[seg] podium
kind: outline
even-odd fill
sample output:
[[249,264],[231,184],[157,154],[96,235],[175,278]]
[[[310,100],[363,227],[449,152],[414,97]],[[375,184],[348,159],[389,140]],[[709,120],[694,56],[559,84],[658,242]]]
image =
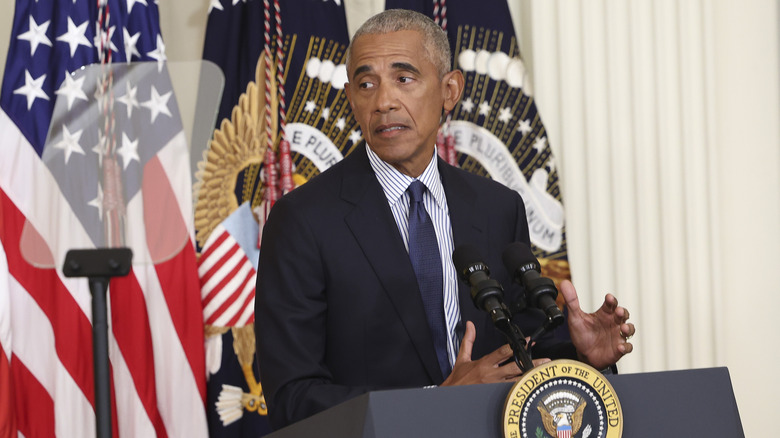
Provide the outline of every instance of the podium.
[[[513,383],[496,384],[377,391],[365,394],[268,435],[269,438],[287,438],[308,436],[350,438],[444,437],[495,438],[502,437],[501,418],[506,397]],[[723,368],[715,368],[606,376],[617,394],[622,407],[624,427],[622,436],[631,438],[656,437],[687,437],[698,436],[732,438],[744,436],[728,370]]]

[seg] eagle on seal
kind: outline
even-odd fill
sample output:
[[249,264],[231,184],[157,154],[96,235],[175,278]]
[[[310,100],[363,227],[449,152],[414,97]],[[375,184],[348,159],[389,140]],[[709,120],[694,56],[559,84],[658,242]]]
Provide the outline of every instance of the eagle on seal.
[[[580,399],[579,403],[575,406],[573,403],[569,405],[569,409],[561,409],[560,402],[560,398],[555,408],[548,410],[544,403],[538,403],[537,408],[541,415],[543,424],[546,431],[550,436],[560,438],[569,438],[579,432],[582,425],[582,420],[583,414],[586,404],[584,400]],[[573,412],[569,415],[567,412]]]

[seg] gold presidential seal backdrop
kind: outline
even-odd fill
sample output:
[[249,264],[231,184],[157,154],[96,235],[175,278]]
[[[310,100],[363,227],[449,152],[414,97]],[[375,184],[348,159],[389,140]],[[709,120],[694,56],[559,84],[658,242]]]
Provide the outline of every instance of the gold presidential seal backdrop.
[[[263,364],[254,363],[254,282],[262,225],[275,200],[342,159],[364,140],[350,109],[343,87],[347,79],[345,58],[348,41],[343,6],[338,2],[308,2],[301,0],[211,5],[204,57],[218,63],[225,72],[227,86],[212,140],[199,166],[195,220],[200,256],[199,263],[206,328],[209,381],[208,411],[211,435],[255,434],[266,430],[266,408],[259,379]],[[471,172],[492,178],[519,192],[525,200],[532,243],[546,275],[558,281],[569,277],[563,209],[556,165],[550,149],[548,138],[535,104],[529,79],[505,4],[497,1],[485,10],[464,2],[448,2],[446,9],[427,2],[402,5],[430,15],[447,31],[452,45],[454,67],[463,70],[466,80],[465,96],[443,124],[437,143],[443,159]],[[255,23],[252,18],[265,25],[242,26],[235,23]],[[226,47],[240,48],[237,59]]]

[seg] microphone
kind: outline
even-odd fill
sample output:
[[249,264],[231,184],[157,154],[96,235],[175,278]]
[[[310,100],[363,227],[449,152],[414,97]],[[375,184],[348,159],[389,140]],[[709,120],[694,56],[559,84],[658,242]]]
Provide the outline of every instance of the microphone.
[[534,367],[526,347],[527,343],[524,336],[520,330],[511,320],[511,313],[504,303],[503,298],[503,288],[499,282],[490,278],[490,272],[476,248],[470,245],[461,245],[453,253],[452,258],[456,269],[462,279],[471,286],[471,293],[474,303],[478,308],[486,311],[490,314],[494,324],[506,337],[513,351],[514,361],[521,370],[527,371]]
[[516,242],[507,246],[502,255],[502,259],[505,266],[517,283],[522,285],[526,292],[526,298],[529,304],[544,311],[547,317],[545,329],[549,330],[563,323],[564,317],[556,302],[558,292],[553,280],[541,276],[541,267],[528,245],[521,242]]
[[457,272],[464,281],[471,286],[471,296],[476,307],[490,313],[494,323],[505,320],[509,320],[511,316],[503,301],[503,288],[499,282],[489,277],[490,273],[489,269],[485,263],[481,261],[481,257],[478,250],[473,245],[461,245],[453,253],[452,258]]

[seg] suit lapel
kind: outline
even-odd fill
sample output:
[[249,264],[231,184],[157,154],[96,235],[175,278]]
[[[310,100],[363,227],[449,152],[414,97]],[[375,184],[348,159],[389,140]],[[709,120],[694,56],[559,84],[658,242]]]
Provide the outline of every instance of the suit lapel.
[[[481,244],[486,241],[486,224],[484,218],[487,212],[480,211],[477,205],[478,201],[478,194],[460,173],[457,169],[439,159],[439,169],[447,199],[453,234],[454,248],[466,244],[473,245],[485,252]],[[476,308],[471,298],[470,288],[459,276],[459,301],[462,321],[479,321],[484,319],[483,311]],[[481,328],[477,326],[477,336],[481,335]]]
[[432,381],[441,382],[442,378],[414,271],[400,235],[383,191],[372,170],[366,154],[362,148],[358,148],[346,158],[342,190],[342,198],[355,207],[345,218],[346,223],[355,237],[392,303],[424,365]]

